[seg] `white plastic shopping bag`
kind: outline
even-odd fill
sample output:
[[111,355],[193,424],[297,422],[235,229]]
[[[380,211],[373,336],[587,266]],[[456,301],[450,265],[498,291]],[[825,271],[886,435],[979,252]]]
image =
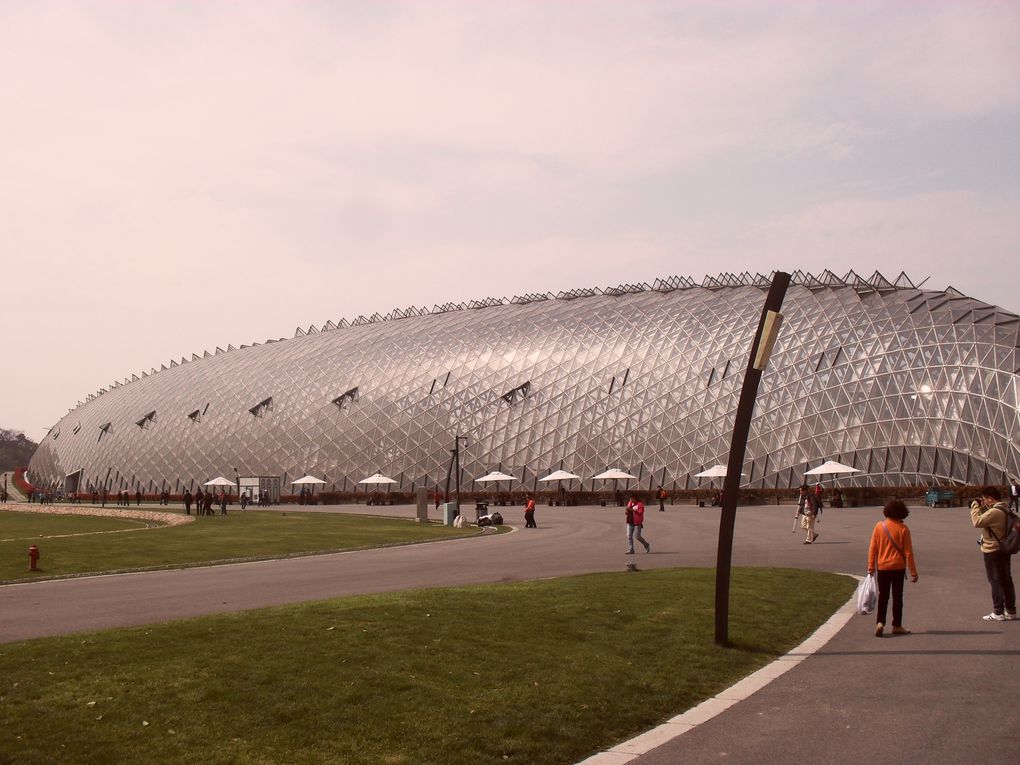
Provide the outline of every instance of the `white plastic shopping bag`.
[[868,615],[873,612],[877,602],[878,596],[876,579],[874,575],[870,573],[860,581],[856,591],[856,601],[857,613],[861,615]]

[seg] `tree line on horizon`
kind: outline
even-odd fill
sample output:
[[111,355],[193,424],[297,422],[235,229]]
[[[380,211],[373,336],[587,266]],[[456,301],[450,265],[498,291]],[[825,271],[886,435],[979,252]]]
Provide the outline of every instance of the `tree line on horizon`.
[[22,432],[14,429],[0,428],[0,472],[4,472],[27,466],[38,445],[38,444],[30,439]]

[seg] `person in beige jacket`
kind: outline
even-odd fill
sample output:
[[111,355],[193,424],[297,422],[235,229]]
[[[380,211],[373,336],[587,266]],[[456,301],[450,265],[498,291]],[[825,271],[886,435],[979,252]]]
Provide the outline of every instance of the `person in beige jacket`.
[[1015,588],[1011,573],[1011,555],[1001,549],[998,540],[1004,538],[1007,532],[1007,505],[1003,502],[999,489],[994,486],[987,486],[982,490],[980,500],[976,500],[970,505],[971,519],[974,527],[983,530],[979,543],[983,556],[987,579],[991,587],[993,611],[982,618],[987,621],[1003,621],[1016,619],[1017,612]]

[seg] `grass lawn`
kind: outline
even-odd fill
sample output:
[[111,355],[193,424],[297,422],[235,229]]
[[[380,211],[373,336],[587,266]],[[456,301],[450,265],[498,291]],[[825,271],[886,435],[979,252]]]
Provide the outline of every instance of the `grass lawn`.
[[713,645],[714,569],[674,569],[356,597],[126,629],[0,645],[0,751],[20,763],[359,763],[474,765],[489,763],[572,763],[684,711],[795,646],[846,601],[855,585],[848,577],[799,570],[735,569],[731,593],[730,649]]
[[107,517],[47,515],[44,514],[0,511],[0,543],[20,543],[27,551],[27,546],[38,542],[40,537],[44,538],[54,536],[87,534],[134,529],[144,529],[147,525],[145,521],[138,519]]
[[[126,533],[63,536],[59,535],[143,527],[145,522],[135,520],[0,512],[0,582],[107,571],[170,567],[231,560],[276,557],[300,553],[336,551],[434,540],[476,534],[478,529],[456,529],[433,523],[419,523],[404,519],[287,511],[233,512],[226,516],[200,517],[193,523],[181,526],[155,528]],[[28,573],[28,545],[37,544],[41,554],[38,572]]]

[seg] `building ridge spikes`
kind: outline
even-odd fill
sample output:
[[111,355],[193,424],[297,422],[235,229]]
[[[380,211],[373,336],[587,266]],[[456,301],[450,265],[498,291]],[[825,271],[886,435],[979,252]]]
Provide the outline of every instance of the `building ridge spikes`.
[[350,321],[345,318],[341,318],[337,324],[338,328],[348,328],[352,326]]
[[294,336],[295,338],[298,337],[304,336],[307,334],[306,333],[300,326],[296,328]]
[[818,277],[810,273],[805,273],[804,276],[803,286],[812,289],[823,288],[828,286],[818,279]]
[[770,287],[773,280],[775,271],[770,273],[771,274],[765,275],[757,272],[753,279],[752,286],[765,289]]
[[313,325],[309,325],[309,327],[307,331],[307,334],[315,334],[319,332],[319,329],[315,327],[315,325],[311,324]]
[[202,358],[208,358],[212,356],[208,350],[205,350]]
[[886,290],[895,289],[894,285],[885,277],[880,272],[876,270],[868,281],[874,287],[879,290]]
[[[197,354],[193,353],[192,356],[191,360],[194,361],[198,360],[200,358]],[[182,363],[184,363],[183,356],[182,358]]]
[[967,297],[964,293],[952,286],[948,286],[943,292],[947,295],[958,297]]
[[806,280],[806,273],[798,269],[791,273],[791,283],[798,285],[803,285]]
[[545,301],[554,298],[550,293],[527,293],[523,295],[516,296],[509,301],[512,304],[527,304],[533,302]]
[[556,299],[570,300],[582,297],[591,297],[603,294],[606,294],[598,288],[585,288],[583,289],[575,289],[565,292],[561,292],[556,295]]
[[737,287],[742,285],[738,277],[729,272],[719,274],[718,278],[719,282],[725,286],[730,287]]
[[839,287],[843,287],[847,285],[844,280],[837,276],[829,269],[824,269],[818,280],[828,286]]
[[224,353],[223,349],[218,346],[217,346],[213,355],[218,355]]
[[654,279],[651,286],[652,291],[666,292],[673,291],[680,288],[681,281],[679,277],[675,276],[669,277],[662,277]]
[[611,296],[620,296],[628,294],[635,294],[647,291],[651,288],[645,283],[639,283],[637,284],[625,284],[605,289],[603,294]]
[[851,269],[843,278],[844,283],[848,286],[858,290],[859,291],[865,289],[870,291],[871,285],[864,279]]
[[327,320],[327,322],[323,325],[322,329],[325,331],[331,331],[337,329],[337,325],[331,320]]
[[717,289],[726,286],[720,282],[719,277],[715,277],[706,275],[701,284],[702,287],[708,289]]
[[907,288],[915,288],[916,286],[911,279],[907,276],[905,272],[901,270],[900,274],[893,283],[895,287],[902,289]]

